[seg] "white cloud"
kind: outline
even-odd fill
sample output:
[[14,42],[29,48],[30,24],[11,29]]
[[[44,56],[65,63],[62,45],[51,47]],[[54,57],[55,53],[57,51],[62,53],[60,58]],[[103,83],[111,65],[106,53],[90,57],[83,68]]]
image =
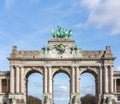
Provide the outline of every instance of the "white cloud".
[[81,0],[80,5],[83,7],[87,7],[87,9],[92,10],[90,9],[95,9],[99,4],[101,0],[92,0],[92,3],[91,0]]
[[109,30],[111,35],[120,34],[120,0],[95,0],[91,2],[90,1],[92,0],[82,0],[81,5],[82,5],[89,11],[88,18],[86,21],[86,23],[81,26],[81,24],[77,24],[77,26],[81,28],[82,27],[88,26],[92,26],[99,29],[105,28],[106,26],[111,30]]
[[118,66],[117,69],[117,71],[120,71],[120,66]]
[[62,93],[68,93],[69,89],[68,87],[64,86],[56,86],[55,91],[57,92],[58,91]]

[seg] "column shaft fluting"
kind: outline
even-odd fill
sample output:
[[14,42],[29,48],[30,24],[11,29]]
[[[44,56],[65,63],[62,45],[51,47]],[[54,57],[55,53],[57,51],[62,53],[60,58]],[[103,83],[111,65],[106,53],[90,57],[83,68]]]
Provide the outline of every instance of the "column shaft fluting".
[[72,86],[71,87],[72,93],[75,93],[75,69],[76,68],[72,67],[72,79],[71,83],[72,81]]
[[108,69],[106,65],[104,68],[104,92],[107,93],[108,93]]
[[24,69],[25,68],[21,67],[21,93],[24,93],[25,89],[25,85],[24,76]]
[[19,90],[20,86],[18,85],[20,85],[19,82],[20,77],[19,79],[20,75],[19,77],[19,67],[17,65],[16,70],[16,93],[19,93],[20,89]]
[[80,91],[80,85],[79,76],[80,76],[79,73],[80,75],[79,71],[79,67],[77,67],[76,70],[76,93],[79,93]]
[[49,82],[49,93],[52,93],[52,78],[51,71],[51,67],[49,67],[49,78],[48,76],[49,80],[48,78]]
[[110,81],[111,83],[110,88],[110,92],[113,93],[113,70],[111,65],[110,72]]
[[44,87],[43,85],[44,89],[44,93],[47,93],[48,86],[47,85],[47,67],[45,67],[44,70]]
[[102,67],[100,67],[99,71],[100,69],[100,77],[99,75],[100,84],[99,82],[100,86],[99,84],[100,89],[100,93],[102,93]]
[[9,67],[11,68],[10,75],[10,92],[13,93],[14,93],[14,89],[15,85],[14,78],[15,74],[14,76],[15,72],[14,74],[14,68],[13,67]]

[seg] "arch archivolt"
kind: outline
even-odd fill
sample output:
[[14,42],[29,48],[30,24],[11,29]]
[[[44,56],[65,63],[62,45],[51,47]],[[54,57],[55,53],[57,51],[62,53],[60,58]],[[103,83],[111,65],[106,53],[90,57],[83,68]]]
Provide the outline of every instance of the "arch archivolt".
[[93,75],[95,76],[93,77],[97,78],[99,75],[99,67],[83,67],[85,68],[80,68],[80,75],[86,72],[91,73]]
[[32,66],[30,67],[25,67],[24,70],[24,76],[28,77],[29,75],[36,72],[41,74],[42,76],[43,74],[43,68],[41,67],[36,67]]
[[71,77],[71,68],[69,67],[53,67],[52,70],[52,78],[54,78],[54,76],[58,73],[62,72],[66,74],[70,77]]

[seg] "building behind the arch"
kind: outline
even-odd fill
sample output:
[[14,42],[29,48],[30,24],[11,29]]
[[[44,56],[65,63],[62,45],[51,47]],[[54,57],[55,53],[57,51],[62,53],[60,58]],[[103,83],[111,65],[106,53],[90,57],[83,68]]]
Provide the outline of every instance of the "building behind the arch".
[[40,72],[43,77],[43,96],[44,96],[42,100],[44,104],[53,104],[53,81],[54,74],[60,72],[65,72],[70,78],[70,98],[69,103],[72,104],[80,104],[80,75],[85,72],[90,72],[95,76],[96,82],[96,92],[97,100],[96,104],[106,104],[106,102],[110,103],[111,104],[119,104],[120,102],[120,72],[118,71],[113,71],[113,66],[114,66],[113,62],[115,58],[114,57],[111,51],[110,46],[106,46],[106,50],[89,51],[83,50],[76,45],[74,40],[69,37],[63,37],[55,36],[55,34],[53,34],[53,38],[49,40],[47,45],[40,50],[18,50],[16,46],[13,46],[13,48],[11,53],[8,59],[10,63],[10,71],[2,72],[0,72],[0,104],[7,104],[5,103],[11,100],[16,104],[26,104],[27,88],[26,84],[27,82],[27,76],[32,72]]

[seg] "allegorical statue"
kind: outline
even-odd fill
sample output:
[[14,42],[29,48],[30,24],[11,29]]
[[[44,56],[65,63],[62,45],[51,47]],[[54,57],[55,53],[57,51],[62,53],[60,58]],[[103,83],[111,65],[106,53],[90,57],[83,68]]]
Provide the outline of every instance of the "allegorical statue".
[[53,38],[70,38],[72,35],[72,30],[67,31],[67,29],[65,29],[59,26],[57,26],[57,30],[55,32],[52,28],[52,33],[51,34]]

